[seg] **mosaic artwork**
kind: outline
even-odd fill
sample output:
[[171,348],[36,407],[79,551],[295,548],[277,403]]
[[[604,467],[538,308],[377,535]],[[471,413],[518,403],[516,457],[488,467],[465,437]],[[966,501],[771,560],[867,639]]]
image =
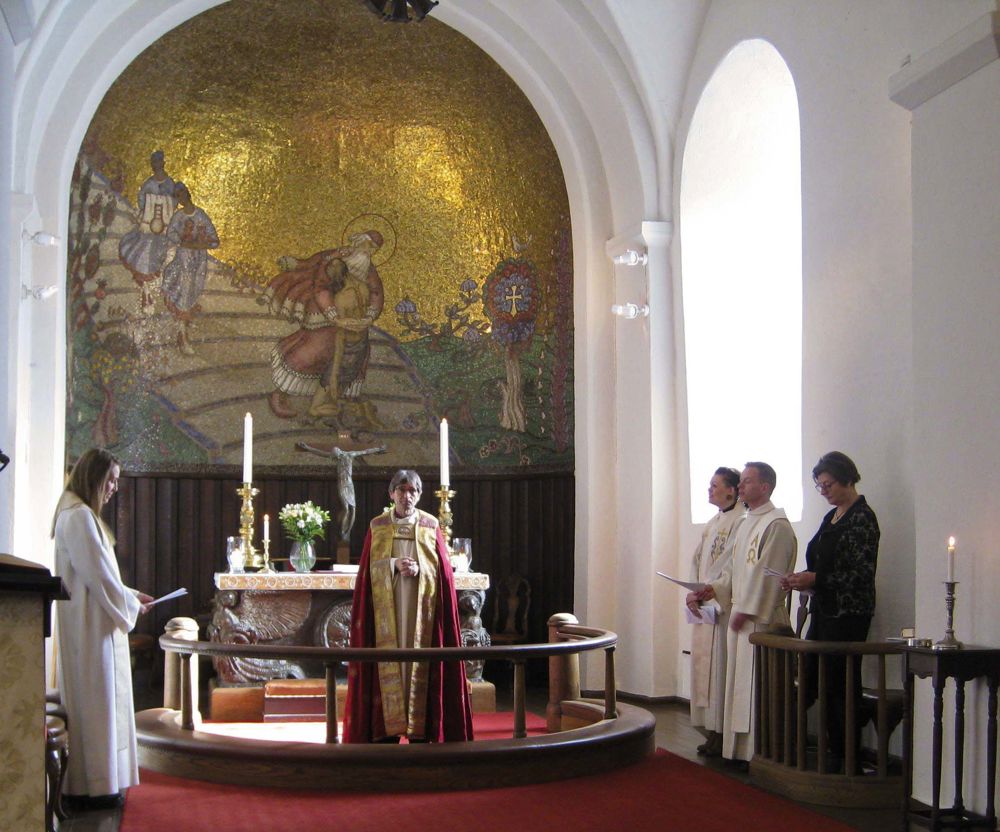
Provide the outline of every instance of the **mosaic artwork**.
[[108,90],[82,144],[69,197],[67,450],[71,458],[95,443],[113,449],[128,471],[199,471],[237,465],[242,457],[243,413],[254,414],[254,465],[278,471],[324,465],[301,447],[351,451],[385,446],[385,453],[357,458],[357,466],[437,466],[439,419],[449,418],[452,468],[573,470],[573,276],[567,195],[557,155],[538,115],[504,70],[465,37],[430,18],[417,25],[385,25],[355,0],[233,0],[187,21],[145,50]]

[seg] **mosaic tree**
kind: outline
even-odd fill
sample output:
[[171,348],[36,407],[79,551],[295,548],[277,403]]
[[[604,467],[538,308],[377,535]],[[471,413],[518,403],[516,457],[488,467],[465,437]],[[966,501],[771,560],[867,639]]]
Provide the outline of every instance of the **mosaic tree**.
[[491,336],[494,342],[502,348],[507,380],[501,383],[502,395],[500,425],[506,429],[524,433],[526,424],[520,356],[531,343],[538,309],[538,284],[533,264],[521,258],[509,258],[500,262],[486,280],[483,287],[483,309],[491,323]]

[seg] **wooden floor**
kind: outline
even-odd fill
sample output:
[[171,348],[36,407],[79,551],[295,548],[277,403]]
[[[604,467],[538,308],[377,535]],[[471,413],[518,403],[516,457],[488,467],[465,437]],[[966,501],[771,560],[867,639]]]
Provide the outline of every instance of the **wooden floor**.
[[[682,703],[654,704],[637,703],[651,711],[656,718],[656,745],[683,757],[741,781],[748,782],[748,776],[733,765],[720,759],[707,759],[698,755],[695,749],[704,739],[690,724],[687,705]],[[900,829],[900,816],[896,810],[865,810],[810,806],[809,809],[836,819],[862,832],[884,832]],[[118,832],[122,809],[102,812],[87,812],[63,822],[59,828],[64,832]],[[544,716],[546,697],[545,691],[529,692],[528,703],[529,709]],[[498,691],[498,709],[510,709],[509,694]],[[137,700],[137,705],[140,709],[157,705],[155,701],[144,703]]]

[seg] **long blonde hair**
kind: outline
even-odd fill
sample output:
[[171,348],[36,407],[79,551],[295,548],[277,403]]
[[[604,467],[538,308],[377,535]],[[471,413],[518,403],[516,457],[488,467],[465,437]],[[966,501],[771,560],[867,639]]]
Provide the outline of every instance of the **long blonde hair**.
[[66,489],[74,493],[98,515],[103,507],[102,500],[113,466],[121,464],[110,452],[101,448],[91,448],[82,454],[72,469]]

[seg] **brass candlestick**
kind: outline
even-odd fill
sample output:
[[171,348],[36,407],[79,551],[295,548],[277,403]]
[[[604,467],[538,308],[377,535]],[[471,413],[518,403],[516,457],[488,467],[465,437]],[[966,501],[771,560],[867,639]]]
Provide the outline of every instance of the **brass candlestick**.
[[271,565],[269,556],[270,538],[264,538],[263,543],[263,550],[262,567],[259,571],[260,573],[275,574],[276,570]]
[[439,511],[438,518],[447,547],[451,550],[452,529],[453,517],[450,505],[450,499],[454,497],[456,492],[447,488],[443,487],[434,493],[439,497]]
[[955,596],[955,588],[959,582],[953,581],[945,581],[946,593],[946,602],[947,620],[946,633],[944,638],[934,643],[933,649],[938,650],[945,650],[960,649],[964,646],[955,638],[953,626],[953,619]]
[[236,490],[242,500],[240,514],[240,536],[243,542],[245,557],[245,567],[254,568],[260,568],[263,564],[263,560],[253,544],[254,527],[255,523],[254,516],[253,497],[259,493],[258,489],[252,486],[251,482],[244,482],[242,486]]

